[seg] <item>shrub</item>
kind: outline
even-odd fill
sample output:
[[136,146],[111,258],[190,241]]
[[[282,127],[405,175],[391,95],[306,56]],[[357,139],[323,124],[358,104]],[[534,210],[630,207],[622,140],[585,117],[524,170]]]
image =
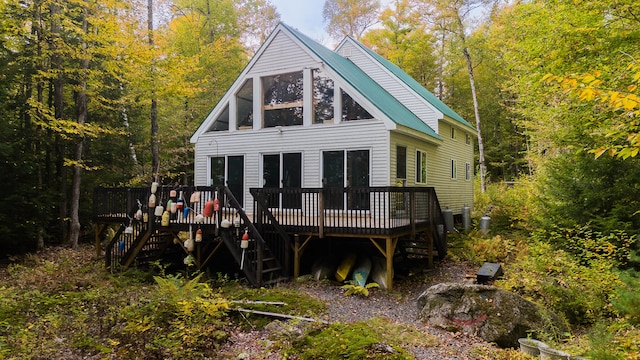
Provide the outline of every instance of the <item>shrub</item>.
[[585,325],[595,323],[599,318],[614,317],[615,311],[611,299],[617,288],[622,284],[610,261],[593,262],[588,266],[582,265],[580,261],[570,254],[563,250],[556,249],[548,243],[533,241],[528,248],[528,254],[521,256],[514,262],[505,266],[505,278],[496,284],[508,290],[513,290],[530,299],[541,303],[561,314],[571,323]]
[[601,232],[593,229],[590,224],[585,224],[566,228],[562,227],[554,226],[549,230],[541,230],[533,234],[534,239],[551,243],[556,247],[563,249],[576,256],[583,265],[588,265],[594,262],[612,262],[617,267],[623,267],[627,265],[631,258],[633,248],[637,240],[637,235],[628,235],[625,231],[619,230],[614,230],[607,234]]
[[536,208],[531,206],[536,193],[535,185],[529,178],[523,177],[516,182],[513,186],[508,186],[503,183],[488,184],[485,193],[481,193],[476,185],[476,193],[474,197],[474,218],[479,218],[485,214],[491,217],[490,225],[492,233],[501,233],[528,230],[532,229],[532,219],[536,217]]

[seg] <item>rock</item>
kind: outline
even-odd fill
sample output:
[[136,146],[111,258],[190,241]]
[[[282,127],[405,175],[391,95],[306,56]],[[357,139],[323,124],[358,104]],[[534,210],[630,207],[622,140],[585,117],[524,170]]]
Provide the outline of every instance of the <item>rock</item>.
[[451,331],[460,331],[467,334],[478,336],[486,341],[495,343],[499,346],[505,348],[518,346],[518,338],[527,337],[530,331],[543,331],[549,334],[562,334],[569,331],[566,323],[558,316],[538,305],[527,300],[516,294],[492,286],[471,284],[464,284],[442,283],[433,286],[424,291],[418,298],[419,318],[432,326],[436,326]]

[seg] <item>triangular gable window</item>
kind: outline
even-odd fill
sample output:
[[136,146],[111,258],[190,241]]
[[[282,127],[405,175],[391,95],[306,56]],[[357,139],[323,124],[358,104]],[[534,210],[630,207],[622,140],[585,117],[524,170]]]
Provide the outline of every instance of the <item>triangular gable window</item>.
[[229,129],[229,107],[227,103],[222,113],[216,119],[210,128],[209,131],[228,131]]
[[368,112],[357,102],[343,90],[341,91],[342,103],[342,121],[347,121],[369,119],[373,119],[373,116]]

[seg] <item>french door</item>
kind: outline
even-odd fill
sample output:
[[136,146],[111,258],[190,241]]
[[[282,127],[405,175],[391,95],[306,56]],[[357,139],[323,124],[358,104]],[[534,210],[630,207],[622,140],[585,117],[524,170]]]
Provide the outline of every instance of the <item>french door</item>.
[[[263,164],[262,168],[263,178],[263,188],[279,188],[284,189],[281,195],[277,194],[270,196],[267,200],[270,208],[297,209],[302,209],[302,201],[301,192],[294,190],[302,187],[302,153],[282,153],[280,154],[267,154],[263,155]],[[290,188],[290,191],[285,190]]]

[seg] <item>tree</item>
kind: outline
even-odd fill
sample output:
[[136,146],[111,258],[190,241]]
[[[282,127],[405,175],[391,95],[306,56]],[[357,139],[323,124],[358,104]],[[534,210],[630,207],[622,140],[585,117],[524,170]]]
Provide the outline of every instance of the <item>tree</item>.
[[366,30],[376,23],[380,5],[378,0],[326,0],[323,9],[323,18],[325,23],[327,23],[326,28],[327,33],[334,38],[340,39],[346,36],[350,36],[359,40]]
[[397,65],[428,89],[434,89],[437,76],[434,53],[432,49],[433,37],[421,20],[419,13],[411,0],[398,0],[393,8],[389,7],[382,12],[380,16],[381,28],[371,29],[362,37],[362,41],[383,57]]

